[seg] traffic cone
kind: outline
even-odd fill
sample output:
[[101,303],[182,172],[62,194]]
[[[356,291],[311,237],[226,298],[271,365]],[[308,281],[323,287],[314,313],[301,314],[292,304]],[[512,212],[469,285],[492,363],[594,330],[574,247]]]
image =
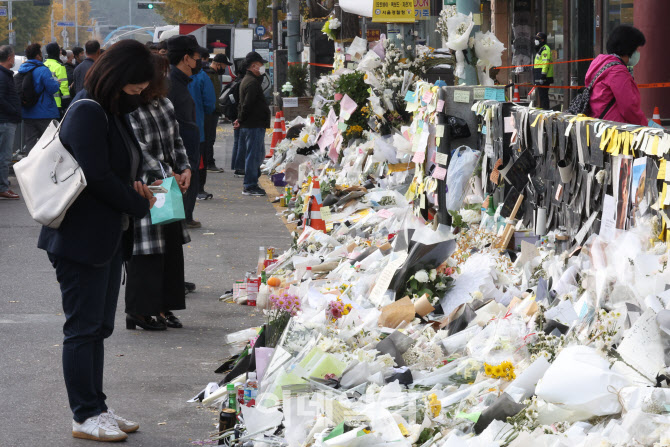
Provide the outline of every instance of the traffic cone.
[[321,216],[321,211],[322,202],[320,188],[320,184],[318,179],[313,179],[312,188],[310,192],[308,211],[304,217],[304,227],[309,226],[320,231],[326,232],[326,226],[324,221]]
[[518,103],[522,100],[520,100],[520,96],[518,88],[519,87],[515,85],[514,90],[513,101],[514,103]]
[[282,136],[283,134],[282,139],[285,138],[287,133],[285,119],[283,111],[281,111],[280,112],[279,111],[281,124]]
[[277,112],[274,123],[273,135],[271,144],[270,153],[264,158],[270,158],[274,155],[274,151],[277,146],[284,138],[282,134],[280,115],[281,112]]
[[658,107],[655,107],[653,113],[652,121],[659,125],[661,125],[660,112]]

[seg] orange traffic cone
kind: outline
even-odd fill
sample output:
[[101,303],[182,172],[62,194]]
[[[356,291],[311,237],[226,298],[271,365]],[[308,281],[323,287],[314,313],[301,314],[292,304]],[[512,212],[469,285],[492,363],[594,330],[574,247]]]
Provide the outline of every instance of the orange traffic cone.
[[652,121],[659,125],[661,125],[660,112],[658,107],[655,107],[653,113]]
[[281,128],[283,137],[281,138],[286,138],[286,134],[287,134],[285,119],[283,111],[280,111],[279,114],[280,114]]
[[319,180],[315,178],[313,181],[312,187],[310,194],[308,210],[304,218],[304,227],[309,226],[320,231],[326,232],[326,226],[324,221],[321,216],[321,209],[322,203]]
[[277,146],[284,138],[282,133],[280,115],[281,112],[277,112],[274,123],[273,135],[271,144],[270,153],[264,158],[270,158],[274,155],[274,151]]
[[520,96],[519,91],[517,86],[515,85],[514,89],[513,102],[515,103],[519,103],[520,101]]

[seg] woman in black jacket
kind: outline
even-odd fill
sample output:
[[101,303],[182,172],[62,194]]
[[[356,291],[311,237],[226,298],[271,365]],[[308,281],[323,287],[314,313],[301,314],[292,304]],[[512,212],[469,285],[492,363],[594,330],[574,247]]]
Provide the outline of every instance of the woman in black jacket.
[[150,53],[142,44],[132,40],[124,40],[110,47],[86,75],[85,90],[77,95],[61,126],[60,139],[80,164],[87,181],[87,186],[68,211],[59,229],[42,227],[37,247],[46,250],[55,270],[60,286],[65,317],[63,351],[63,369],[70,406],[74,415],[72,434],[78,438],[113,441],[126,439],[126,433],[139,429],[137,424],[117,416],[106,405],[103,390],[104,339],[112,334],[121,278],[122,261],[129,258],[132,248],[132,219],[145,217],[155,200],[147,186],[138,181],[141,153],[126,114],[138,107],[140,93],[146,88],[153,75]]

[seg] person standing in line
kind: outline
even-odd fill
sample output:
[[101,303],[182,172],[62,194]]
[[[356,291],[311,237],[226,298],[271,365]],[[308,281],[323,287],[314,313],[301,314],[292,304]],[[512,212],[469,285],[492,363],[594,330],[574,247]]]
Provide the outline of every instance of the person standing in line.
[[60,287],[64,312],[63,371],[70,407],[73,413],[72,437],[100,441],[120,441],[126,439],[128,433],[138,430],[139,425],[120,416],[107,406],[107,397],[103,391],[104,355],[104,341],[114,330],[115,315],[121,282],[122,262],[131,256],[133,240],[133,218],[142,218],[148,214],[156,199],[147,186],[138,180],[142,156],[127,115],[138,107],[139,94],[147,87],[154,74],[150,52],[139,42],[128,39],[114,44],[94,66],[86,78],[85,89],[77,95],[76,100],[64,118],[60,131],[60,139],[77,160],[87,180],[87,186],[68,210],[59,229],[42,227],[37,247],[45,250],[55,270]]
[[0,47],[0,199],[19,199],[19,195],[9,189],[9,169],[11,162],[13,144],[18,124],[21,122],[21,102],[15,87],[12,69],[15,63],[15,53],[12,47],[8,45],[4,45]]
[[[237,71],[238,75],[232,83],[226,88],[224,97],[222,100],[223,115],[233,123],[238,119],[238,108],[240,101],[240,85],[246,74],[246,68],[245,61],[242,60],[238,62]],[[231,168],[234,172],[235,178],[244,178],[244,174],[246,151],[243,144],[240,143],[240,130],[239,126],[234,125],[234,141],[232,151],[231,164]]]
[[553,73],[554,75],[553,61],[551,49],[547,43],[547,35],[542,32],[538,32],[534,40],[536,52],[534,63],[533,72],[536,86],[538,99],[540,108],[547,110],[550,108],[549,93],[549,85],[553,84]]
[[[68,83],[68,88],[72,94],[72,88],[74,83],[74,79],[75,59],[73,51],[67,50],[66,53],[66,60],[64,64],[66,71]],[[74,97],[73,95],[70,96]]]
[[46,45],[47,58],[45,64],[53,74],[55,80],[60,83],[60,89],[54,96],[61,117],[69,105],[70,101],[70,94],[66,68],[60,58],[60,48],[56,42],[53,42]]
[[265,157],[265,130],[270,127],[271,112],[264,95],[261,83],[267,61],[257,52],[249,52],[246,57],[247,72],[240,86],[240,98],[238,119],[233,126],[241,128],[240,139],[246,150],[244,186],[243,194],[253,196],[265,196],[266,192],[257,184],[260,176],[260,167]]
[[[164,225],[152,225],[151,215],[135,221],[133,255],[127,266],[127,281],[125,293],[127,330],[139,326],[146,330],[163,330],[167,327],[182,328],[182,324],[172,311],[185,309],[184,255],[182,245],[191,240],[183,220]],[[190,183],[191,169],[183,142],[179,135],[179,127],[172,104],[166,97],[168,89],[166,74],[169,64],[164,56],[152,55],[155,70],[153,79],[141,96],[142,104],[136,111],[130,114],[130,120],[142,151],[143,161],[141,168],[141,178],[147,185],[168,176],[174,176],[182,192],[186,191]],[[151,317],[156,315],[158,322]]]
[[60,90],[60,83],[54,79],[50,70],[42,62],[43,57],[40,44],[35,43],[27,46],[25,50],[26,61],[19,68],[19,74],[29,80],[32,76],[32,83],[23,81],[22,91],[17,88],[20,98],[25,98],[28,92],[23,90],[31,87],[38,100],[33,104],[26,104],[22,101],[22,115],[24,122],[24,131],[25,143],[23,154],[29,153],[51,122],[61,118],[53,95]]
[[197,199],[201,200],[214,197],[204,191],[204,187],[207,172],[204,165],[203,159],[205,155],[205,116],[214,112],[216,100],[214,92],[214,88],[208,76],[203,70],[203,64],[209,60],[209,51],[205,48],[199,47],[197,51],[201,58],[201,63],[200,67],[196,69],[190,79],[194,81],[187,86],[194,100],[196,111],[196,120],[199,130],[200,139],[199,148],[199,158],[198,165],[193,168],[199,171],[197,189]]
[[100,43],[96,40],[90,40],[85,43],[86,58],[82,62],[78,64],[74,71],[74,82],[73,95],[84,89],[84,81],[87,72],[95,62],[101,56]]
[[194,36],[190,35],[172,36],[168,41],[168,59],[172,67],[169,74],[170,86],[168,94],[168,98],[174,106],[176,117],[179,124],[179,132],[187,152],[189,163],[192,168],[190,185],[184,197],[184,203],[187,228],[198,228],[202,226],[199,221],[194,220],[193,215],[198,189],[199,179],[198,169],[200,158],[199,148],[200,136],[199,130],[196,120],[196,109],[194,100],[189,91],[188,85],[194,81],[190,77],[201,68],[201,59],[198,50],[198,43]]
[[74,64],[75,68],[85,59],[85,55],[84,48],[80,47],[73,47],[72,52],[74,56]]
[[220,76],[225,74],[226,70],[231,64],[229,60],[225,54],[216,54],[210,66],[205,69],[206,74],[208,75],[214,87],[215,97],[215,111],[211,114],[206,114],[205,119],[205,150],[204,154],[205,160],[205,167],[207,171],[216,172],[224,172],[224,169],[217,167],[215,162],[214,153],[214,146],[216,139],[216,130],[220,116],[223,114],[222,107],[218,99],[222,93],[222,84]]

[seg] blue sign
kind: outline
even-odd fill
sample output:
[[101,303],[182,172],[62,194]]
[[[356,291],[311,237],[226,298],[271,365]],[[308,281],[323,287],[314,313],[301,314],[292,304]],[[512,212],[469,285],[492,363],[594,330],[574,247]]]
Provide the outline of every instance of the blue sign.
[[85,30],[88,32],[94,32],[94,28],[90,27]]
[[0,7],[0,17],[7,17],[7,8],[3,7]]
[[56,25],[60,27],[73,27],[75,26],[75,22],[68,21],[66,22],[60,21],[62,22],[57,22]]
[[260,25],[257,27],[256,28],[256,34],[260,37],[266,34],[266,29],[264,26]]

